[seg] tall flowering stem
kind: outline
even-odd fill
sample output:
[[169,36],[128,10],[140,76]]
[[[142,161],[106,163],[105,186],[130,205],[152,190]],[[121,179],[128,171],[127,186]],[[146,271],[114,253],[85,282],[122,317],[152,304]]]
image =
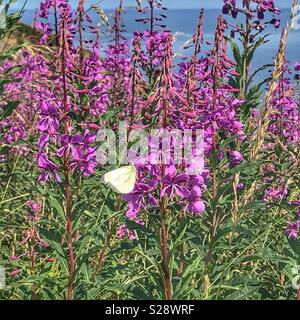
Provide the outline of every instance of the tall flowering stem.
[[57,4],[57,0],[55,0],[54,5],[54,15],[55,31],[55,43],[58,48],[59,45],[59,38],[58,19]]
[[[231,37],[234,38],[236,34],[238,34],[242,43],[243,52],[238,54],[240,57],[237,61],[237,68],[239,75],[236,80],[236,85],[240,90],[238,97],[240,101],[247,101],[240,113],[240,118],[245,122],[248,118],[251,110],[249,106],[254,109],[256,104],[251,103],[251,97],[249,88],[252,78],[249,73],[250,67],[249,69],[253,56],[253,52],[252,48],[258,47],[265,42],[265,36],[259,38],[259,36],[265,29],[268,24],[272,24],[277,29],[280,25],[280,21],[277,16],[280,12],[272,0],[267,2],[260,0],[254,1],[250,0],[242,2],[238,8],[236,1],[224,0],[223,13],[226,14],[231,14],[234,19],[240,14],[245,16],[245,27],[239,24],[232,26],[231,33]],[[231,211],[233,224],[236,225],[238,220],[239,200],[239,195],[238,197],[241,176],[239,172],[234,175],[233,182],[233,198]],[[269,21],[265,21],[265,11],[272,15],[272,19]],[[236,142],[236,150],[240,150],[240,142]],[[238,51],[234,48],[235,44],[232,43],[236,55]]]
[[149,23],[148,29],[144,31],[143,35],[146,39],[146,44],[148,56],[146,67],[149,81],[151,87],[155,84],[156,76],[158,67],[162,61],[160,49],[166,39],[165,35],[157,28],[165,28],[166,26],[160,22],[167,17],[163,14],[155,14],[155,10],[158,9],[164,11],[168,9],[162,6],[161,0],[147,0],[148,4],[148,7],[138,10],[144,14],[149,10],[149,16],[145,18],[136,19],[136,21],[145,24]]
[[[213,243],[219,226],[222,220],[222,216],[218,213],[218,164],[220,159],[222,159],[222,154],[219,153],[219,136],[226,127],[222,128],[216,121],[216,116],[222,109],[222,100],[224,92],[235,93],[237,90],[220,81],[220,79],[226,79],[230,75],[236,75],[238,74],[230,69],[235,64],[227,56],[227,42],[225,36],[225,31],[227,28],[227,23],[223,16],[219,16],[216,29],[214,43],[214,48],[211,54],[210,60],[212,64],[211,77],[212,87],[211,98],[212,102],[210,103],[211,113],[213,116],[213,122],[211,127],[212,135],[211,137],[212,141],[210,156],[210,167],[212,182],[212,192],[211,196],[212,206],[212,214],[209,249],[207,254],[205,263],[207,268],[205,278],[205,295],[208,296],[210,286],[209,269],[213,252]],[[241,154],[234,151],[229,153],[231,157],[231,164],[235,165],[241,162],[242,158]],[[232,125],[235,131],[237,131],[238,135],[242,136],[243,132],[241,130],[242,126],[238,121],[234,120]],[[240,105],[240,101],[236,99],[231,103],[234,105]]]
[[80,71],[82,72],[84,56],[83,36],[83,21],[84,9],[84,0],[79,0],[78,7],[78,25],[79,41],[80,59]]
[[[270,83],[269,88],[266,94],[264,102],[260,114],[260,118],[258,122],[257,128],[251,139],[253,142],[253,146],[250,152],[250,160],[254,161],[258,159],[263,145],[264,144],[270,122],[270,115],[273,109],[269,107],[275,90],[277,85],[277,81],[280,77],[282,73],[282,66],[284,65],[286,48],[288,36],[291,29],[293,19],[294,19],[296,10],[295,9],[298,3],[298,0],[294,0],[288,25],[282,32],[280,43],[275,62],[275,65]],[[256,189],[257,181],[254,181],[249,189],[245,194],[240,204],[241,206],[245,206],[252,199]]]
[[[217,27],[215,34],[214,49],[212,53],[213,66],[212,67],[212,79],[213,83],[212,102],[212,112],[214,113],[217,109],[218,88],[219,56],[219,51],[223,41],[224,23],[224,18],[219,15]],[[216,159],[217,147],[217,134],[215,128],[213,128],[212,139],[212,160],[211,164],[212,184],[212,200],[216,199],[217,195],[217,171],[215,157]],[[216,205],[218,204],[214,204],[212,211],[211,237],[211,242],[213,238],[217,229],[218,221],[218,215]],[[207,297],[210,285],[209,275],[208,270],[205,276],[205,294]],[[208,266],[210,262],[212,253],[212,248],[210,247],[206,260],[206,265]]]
[[199,52],[200,54],[201,48],[201,43],[203,43],[204,39],[203,31],[204,9],[201,9],[199,16],[199,18],[197,28],[195,33],[193,37],[194,51],[194,53],[191,60],[189,69],[187,83],[186,81],[187,100],[189,104],[189,109],[192,110],[194,102],[195,95],[194,93],[196,86],[196,79],[197,59]]
[[[68,151],[66,148],[63,154],[63,170],[65,181],[65,208],[67,223],[66,227],[69,251],[69,269],[68,292],[68,299],[72,301],[73,295],[73,276],[75,269],[75,263],[73,245],[72,226],[71,203],[71,194],[70,175]],[[62,14],[61,39],[62,46],[61,51],[61,70],[63,85],[63,125],[64,129],[63,130],[65,135],[69,135],[69,120],[68,115],[69,107],[68,103],[66,69],[67,68],[66,61],[66,56],[68,53],[68,44],[67,35],[66,31],[68,26],[67,21],[68,17],[64,11]]]
[[[226,27],[226,22],[223,17],[224,16],[219,16],[218,20],[217,29],[215,35],[214,47],[213,54],[213,65],[212,69],[213,89],[213,94],[212,111],[216,112],[217,108],[218,90],[218,81],[220,64],[219,57],[219,50],[221,50],[225,40],[224,36],[224,32]],[[215,161],[213,161],[212,168],[212,196],[215,200],[217,196],[217,170],[216,166]],[[218,221],[218,216],[216,206],[214,206],[213,209],[212,232],[212,238],[215,234],[217,229]],[[217,152],[217,147],[218,139],[216,130],[214,128],[212,139],[212,152],[214,158]]]
[[[232,206],[232,220],[234,225],[236,225],[238,220],[239,201],[238,190],[240,183],[240,173],[235,173],[233,180],[233,194],[234,198]],[[246,26],[245,31],[243,34],[243,47],[244,53],[248,52],[248,48],[250,44],[251,36],[251,23],[250,2],[245,0],[244,4],[246,11]],[[249,78],[249,66],[247,63],[248,59],[244,58],[243,61],[243,67],[242,74],[240,79],[240,83],[239,90],[240,88],[239,99],[245,101],[247,93],[247,85]],[[236,149],[239,150],[240,148],[240,142],[237,142]]]
[[[154,0],[149,0],[150,12],[150,53],[149,51],[150,57],[150,65],[149,63],[150,71],[150,76],[152,75],[153,69],[153,45],[154,27]],[[151,80],[150,78],[150,82],[151,84]]]
[[[165,277],[165,294],[167,300],[172,300],[172,295],[170,272],[168,262],[168,241],[167,218],[168,214],[167,209],[167,197],[165,193],[160,200],[161,222],[161,245],[162,261]],[[170,70],[172,63],[172,36],[170,35],[167,40],[166,51],[166,57],[164,63],[162,75],[162,125],[163,129],[167,129],[168,121],[168,89],[170,81]],[[166,174],[166,164],[161,164],[161,176],[162,180],[160,193],[165,187],[163,179]],[[162,163],[163,163],[163,159],[161,159]]]

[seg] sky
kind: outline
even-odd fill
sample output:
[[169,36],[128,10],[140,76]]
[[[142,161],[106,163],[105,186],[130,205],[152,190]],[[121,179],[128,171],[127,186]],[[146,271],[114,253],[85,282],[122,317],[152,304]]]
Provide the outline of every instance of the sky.
[[[191,9],[196,8],[194,9],[205,8],[215,8],[220,9],[222,6],[224,0],[164,0],[162,3],[170,9]],[[100,1],[96,0],[85,0],[86,5],[89,6],[98,2],[100,2],[100,6],[104,9],[110,9],[115,8],[119,1],[120,0],[104,0]],[[292,0],[276,0],[275,4],[282,8],[288,8],[291,6]],[[27,9],[34,9],[38,7],[40,2],[39,0],[28,0]],[[136,1],[134,0],[123,0],[125,6],[135,5]],[[14,8],[17,9],[24,3],[24,0],[17,0],[17,4],[14,5]],[[77,0],[70,0],[71,3],[74,3],[74,6],[76,6]],[[145,3],[145,0],[141,1]],[[3,1],[6,2],[6,0]]]

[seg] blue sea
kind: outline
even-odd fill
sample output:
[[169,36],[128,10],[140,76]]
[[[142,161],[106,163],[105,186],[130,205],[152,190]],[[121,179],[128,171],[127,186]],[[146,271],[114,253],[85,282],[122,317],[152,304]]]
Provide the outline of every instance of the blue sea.
[[[182,45],[190,39],[191,39],[197,26],[199,14],[199,10],[189,9],[185,10],[181,9],[176,10],[172,9],[163,13],[168,16],[163,23],[167,29],[172,31],[176,38],[174,46],[174,51],[177,55],[186,56],[190,54],[192,49],[188,50],[183,50]],[[277,51],[282,29],[287,23],[291,10],[283,9],[280,16],[281,22],[281,28],[275,29],[272,25],[268,26],[267,30],[269,42],[257,51],[253,64],[251,67],[254,70],[258,67],[264,64],[268,64],[272,63]],[[130,39],[134,31],[146,29],[144,25],[134,20],[142,16],[133,9],[126,9],[123,15],[123,21],[125,28],[124,37]],[[293,64],[300,59],[300,30],[292,30],[289,36],[287,51],[287,59]],[[222,10],[209,9],[205,11],[204,26],[205,40],[212,41],[214,37],[214,32],[216,25],[218,16]],[[34,12],[29,10],[24,13],[23,21],[30,25],[33,21]],[[92,9],[89,13],[95,25],[100,24],[100,18]],[[104,25],[103,30],[102,43],[104,47],[110,40],[105,31]],[[114,13],[112,10],[106,10],[106,15],[111,19]],[[227,16],[231,23],[242,22],[241,17],[234,21]]]

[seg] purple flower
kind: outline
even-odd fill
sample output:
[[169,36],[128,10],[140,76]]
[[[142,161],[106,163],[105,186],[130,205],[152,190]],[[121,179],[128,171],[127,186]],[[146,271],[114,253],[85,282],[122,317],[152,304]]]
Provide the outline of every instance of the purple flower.
[[49,178],[50,173],[51,174],[55,181],[59,183],[60,181],[61,183],[61,179],[57,172],[58,166],[58,165],[51,160],[44,154],[43,153],[38,155],[38,166],[42,173],[37,180],[43,183],[47,182]]
[[237,189],[238,191],[242,191],[244,188],[245,187],[243,183],[241,181],[239,184],[238,182]]
[[82,141],[82,139],[83,139],[81,135],[76,134],[76,135],[69,136],[67,135],[63,135],[61,138],[61,143],[63,147],[60,148],[56,153],[57,156],[59,157],[63,157],[65,151],[68,156],[71,152],[71,154],[73,158],[79,158],[80,148],[79,150],[79,145]]
[[95,169],[98,163],[97,164],[96,155],[96,148],[89,148],[84,152],[83,152],[78,148],[77,148],[75,153],[74,153],[70,167],[74,173],[75,169],[76,169],[85,176],[91,176],[95,171]]
[[287,232],[288,237],[296,240],[298,236],[300,225],[300,220],[295,222],[290,222],[288,223]]
[[[125,224],[121,224],[117,231],[117,237],[120,239],[122,239],[126,237],[131,241],[135,240],[136,238],[133,231],[129,230],[126,226]],[[144,220],[140,219],[135,219],[137,220],[134,220],[136,224],[143,225],[145,224]]]
[[231,165],[235,166],[240,164],[244,159],[243,155],[238,151],[231,151],[229,152],[231,159]]
[[294,145],[298,143],[300,135],[299,124],[299,116],[297,99],[292,93],[294,89],[294,85],[290,82],[288,74],[290,71],[286,64],[285,65],[286,75],[279,80],[272,98],[270,107],[271,111],[270,117],[271,121],[269,126],[268,131],[279,138],[285,143]]
[[158,202],[157,201],[153,195],[151,195],[151,191],[153,191],[153,187],[147,184],[143,183],[137,183],[135,187],[135,189],[132,193],[128,195],[124,195],[124,200],[128,202],[128,209],[126,213],[126,217],[130,220],[133,220],[137,218],[142,208],[148,206],[157,206]]
[[193,214],[198,215],[202,214],[205,210],[206,208],[204,202],[201,200],[196,200],[195,202],[191,202],[188,206],[187,209],[189,213]]
[[[243,0],[241,6],[237,7],[236,0],[223,0],[224,2],[223,10],[223,14],[231,14],[233,18],[237,17],[238,13],[241,13],[245,15],[249,15],[253,19],[257,17],[258,21],[253,21],[252,28],[258,27],[261,32],[264,29],[263,24],[264,24],[263,20],[265,17],[265,13],[268,12],[272,14],[274,18],[269,22],[277,28],[280,26],[280,20],[274,16],[281,14],[280,13],[280,10],[276,7],[273,0]],[[256,5],[256,10],[250,8]],[[254,14],[256,11],[256,15]]]
[[300,71],[300,60],[298,63],[297,61],[294,65],[294,70],[296,71]]
[[57,105],[53,102],[47,102],[43,101],[41,104],[40,109],[40,119],[37,124],[37,129],[42,132],[50,134],[55,134],[58,132],[59,124],[59,113]]
[[39,220],[39,214],[42,208],[41,204],[38,203],[32,200],[28,200],[26,203],[26,204],[29,209],[28,216],[27,215],[28,220],[32,221],[36,221]]
[[120,239],[122,239],[126,237],[127,236],[130,241],[132,241],[136,239],[136,237],[135,237],[133,232],[128,229],[125,224],[124,224],[120,225],[120,226],[117,231],[117,237]]
[[231,11],[231,13],[235,18],[237,13],[236,8],[236,0],[224,0],[224,5],[222,10],[223,14],[229,14]]
[[273,24],[276,29],[280,27],[280,20],[276,18],[273,18],[270,23]]
[[271,201],[276,201],[284,199],[288,195],[288,191],[287,186],[283,185],[284,186],[276,186],[278,187],[272,186],[266,189],[264,196],[264,201],[268,202]]
[[[205,210],[205,205],[203,201],[200,198],[202,194],[202,191],[200,187],[203,181],[198,181],[201,182],[199,186],[199,184],[194,184],[191,189],[188,201],[187,210],[190,214],[197,215],[198,215],[202,214]],[[197,180],[193,179],[192,182],[196,183]]]
[[182,198],[188,198],[190,194],[190,193],[187,187],[187,183],[188,183],[190,179],[188,175],[186,174],[177,174],[177,171],[174,165],[171,165],[167,167],[166,172],[166,176],[162,178],[163,183],[165,186],[162,190],[160,194],[161,199],[167,193],[168,197],[172,198],[176,195],[175,194]]
[[41,209],[41,204],[38,203],[32,200],[28,200],[26,203],[26,204],[30,209],[33,213],[38,213]]

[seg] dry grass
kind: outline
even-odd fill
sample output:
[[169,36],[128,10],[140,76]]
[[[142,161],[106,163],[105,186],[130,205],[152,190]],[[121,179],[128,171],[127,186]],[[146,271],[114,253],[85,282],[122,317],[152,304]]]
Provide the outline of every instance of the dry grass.
[[[253,135],[251,140],[253,144],[250,154],[250,160],[254,161],[258,159],[263,145],[267,136],[267,133],[270,122],[270,116],[274,110],[270,107],[270,103],[274,92],[276,88],[277,82],[282,73],[283,66],[285,62],[286,50],[288,36],[291,30],[293,20],[295,16],[296,11],[295,9],[298,4],[298,0],[294,0],[291,10],[290,18],[287,27],[283,30],[280,41],[278,52],[276,57],[274,70],[273,70],[269,88],[265,97],[264,103],[261,112],[257,127]],[[257,181],[255,181],[247,191],[245,195],[240,203],[240,207],[244,207],[249,201],[251,201],[255,192],[256,188]]]

